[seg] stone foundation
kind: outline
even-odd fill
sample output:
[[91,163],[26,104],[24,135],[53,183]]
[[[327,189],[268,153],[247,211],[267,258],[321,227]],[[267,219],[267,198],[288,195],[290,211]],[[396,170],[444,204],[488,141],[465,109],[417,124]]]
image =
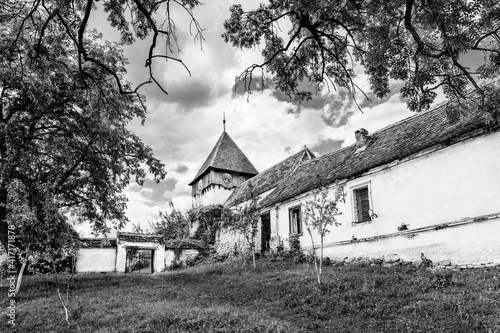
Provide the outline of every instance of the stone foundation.
[[445,260],[434,262],[424,257],[423,260],[413,261],[405,261],[395,254],[389,254],[379,258],[357,257],[347,257],[343,259],[329,259],[332,266],[343,266],[362,267],[377,266],[386,267],[405,266],[428,267],[435,269],[457,270],[476,269],[500,269],[500,259],[495,261],[463,263],[454,264],[449,260]]

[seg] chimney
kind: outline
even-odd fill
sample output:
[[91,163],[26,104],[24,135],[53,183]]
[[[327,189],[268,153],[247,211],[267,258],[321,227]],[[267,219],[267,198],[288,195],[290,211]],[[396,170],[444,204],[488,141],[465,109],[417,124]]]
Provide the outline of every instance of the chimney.
[[360,129],[355,131],[356,145],[356,146],[361,147],[362,147],[366,146],[369,142],[371,138],[370,139],[369,133],[366,129],[362,128]]

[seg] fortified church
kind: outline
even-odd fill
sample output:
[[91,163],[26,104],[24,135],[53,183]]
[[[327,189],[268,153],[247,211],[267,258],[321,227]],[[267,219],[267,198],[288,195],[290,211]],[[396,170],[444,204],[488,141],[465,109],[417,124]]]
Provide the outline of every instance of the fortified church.
[[197,207],[224,203],[236,187],[258,174],[257,170],[225,130],[225,118],[223,121],[224,126],[223,131],[217,142],[211,152],[194,178],[189,184],[192,188],[193,206]]
[[[457,112],[451,112],[445,103],[425,112],[419,113],[372,133],[362,128],[354,132],[355,144],[317,157],[307,147],[260,173],[256,169],[224,129],[219,139],[191,183],[194,207],[221,204],[229,208],[248,203],[254,196],[259,198],[260,217],[256,248],[263,252],[288,246],[290,236],[298,237],[302,249],[309,251],[318,249],[318,235],[312,243],[301,215],[305,202],[313,199],[314,191],[326,183],[331,194],[340,190],[344,198],[336,204],[342,215],[337,216],[338,227],[332,226],[324,241],[324,255],[338,261],[351,260],[373,263],[417,262],[423,258],[428,258],[447,267],[462,268],[486,268],[500,266],[500,204],[500,113],[477,110],[477,106],[464,103]],[[231,249],[238,237],[222,234],[216,247]]]
[[248,191],[252,188],[253,193],[257,196],[275,187],[290,172],[300,164],[316,157],[308,148],[304,147],[304,149],[272,167],[259,174],[255,167],[244,153],[225,130],[225,118],[223,121],[223,131],[212,150],[192,181],[188,184],[192,187],[192,194],[193,206],[196,207],[221,204],[230,207],[236,205],[234,192]]
[[[260,213],[256,243],[257,250],[263,252],[287,248],[291,237],[297,238],[304,251],[318,251],[318,235],[311,240],[302,217],[305,202],[313,199],[315,190],[326,185],[331,194],[342,193],[342,200],[336,203],[341,214],[335,217],[340,226],[332,227],[325,237],[323,255],[340,264],[379,265],[396,265],[408,262],[431,260],[435,265],[453,269],[486,268],[500,267],[500,112],[478,110],[476,105],[464,103],[457,112],[451,112],[444,104],[372,132],[362,128],[354,132],[355,144],[318,156],[306,147],[278,163],[259,173],[249,159],[225,130],[225,120],[222,134],[191,182],[193,206],[200,207],[217,204],[230,208],[246,204],[257,196]],[[157,272],[168,268],[176,259],[175,249],[163,243],[160,235],[134,234],[120,232],[115,240],[88,240],[78,256],[77,271]],[[216,251],[221,254],[232,252],[241,241],[237,234],[221,233],[216,242]],[[187,249],[183,254],[186,258],[191,255]]]

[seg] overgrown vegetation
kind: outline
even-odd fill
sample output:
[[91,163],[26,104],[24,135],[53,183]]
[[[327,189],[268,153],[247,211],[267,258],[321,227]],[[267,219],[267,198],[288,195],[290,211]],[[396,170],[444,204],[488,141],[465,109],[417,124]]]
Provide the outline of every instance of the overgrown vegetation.
[[241,235],[242,235],[248,246],[252,259],[253,267],[256,268],[256,236],[258,231],[258,227],[260,210],[258,204],[259,197],[252,197],[252,199],[246,204],[237,207],[234,212],[229,211],[225,219],[227,229],[234,231]]
[[[186,265],[192,265],[210,256],[218,234],[220,230],[224,227],[226,221],[232,214],[229,209],[225,208],[221,205],[214,205],[192,208],[184,213],[176,208],[171,202],[169,211],[160,212],[160,219],[155,222],[149,222],[152,231],[157,234],[163,235],[167,246],[174,249],[175,255],[175,261],[170,268],[180,268]],[[191,259],[186,262],[180,262],[180,256],[183,249],[197,249],[200,253],[200,257]]]
[[[332,1],[273,0],[261,2],[257,8],[244,10],[242,3],[230,6],[230,16],[224,23],[223,39],[235,47],[243,49],[261,48],[264,60],[260,63],[249,64],[236,79],[250,93],[253,80],[260,76],[262,81],[261,87],[270,82],[294,101],[310,100],[313,94],[309,86],[314,86],[317,91],[344,88],[353,102],[358,104],[361,96],[369,99],[374,97],[383,98],[389,96],[394,88],[393,81],[404,82],[397,85],[410,110],[419,111],[428,109],[435,100],[440,88],[449,101],[449,111],[453,112],[465,97],[473,102],[480,108],[495,115],[499,97],[497,85],[487,82],[498,78],[500,59],[499,54],[500,40],[499,32],[500,4],[495,0],[369,1]],[[369,90],[358,86],[356,79],[358,65],[362,65],[370,86]],[[470,55],[481,52],[485,57],[475,60],[474,66],[467,65],[465,54]],[[469,89],[476,93],[470,94]]]
[[[70,326],[63,319],[62,309],[56,305],[58,301],[52,290],[53,282],[37,277],[30,276],[25,280],[29,287],[18,299],[16,327],[3,326],[6,321],[3,313],[1,329],[6,332],[219,332],[453,332],[498,332],[500,328],[500,271],[434,271],[409,267],[386,268],[376,267],[357,268],[328,266],[324,268],[321,289],[311,278],[309,266],[287,262],[261,260],[257,269],[251,269],[237,261],[192,267],[184,270],[154,275],[78,274],[73,284],[69,306]],[[1,287],[2,303],[5,304],[6,287]]]

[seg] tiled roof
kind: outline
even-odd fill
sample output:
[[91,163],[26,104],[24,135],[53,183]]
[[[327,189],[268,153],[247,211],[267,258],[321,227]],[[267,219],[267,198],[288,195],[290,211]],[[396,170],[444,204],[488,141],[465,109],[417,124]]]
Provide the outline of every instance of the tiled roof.
[[100,238],[80,238],[82,248],[116,248],[116,239]]
[[324,184],[330,184],[343,179],[352,179],[371,169],[399,160],[429,148],[441,145],[447,146],[458,141],[460,136],[467,135],[476,130],[489,128],[493,118],[489,114],[470,105],[466,110],[462,109],[460,114],[456,113],[451,117],[444,104],[434,109],[413,116],[378,131],[370,135],[371,139],[365,150],[360,152],[358,145],[352,145],[337,151],[326,154],[301,165],[292,173],[271,193],[260,203],[261,207],[265,207],[281,202],[318,187],[320,181]]
[[224,131],[206,160],[194,178],[188,185],[194,185],[199,178],[203,177],[204,173],[210,168],[219,169],[227,171],[231,171],[251,175],[257,175],[258,172],[253,165],[228,134]]
[[119,241],[140,242],[151,242],[162,243],[163,241],[163,236],[158,234],[144,234],[134,233],[122,232],[118,232],[117,234],[117,238]]
[[252,195],[257,196],[275,187],[284,180],[287,175],[302,163],[316,157],[306,146],[305,148],[266,170],[249,180],[243,183],[234,190],[226,201],[224,205],[228,207],[231,207],[243,202],[251,199]]

